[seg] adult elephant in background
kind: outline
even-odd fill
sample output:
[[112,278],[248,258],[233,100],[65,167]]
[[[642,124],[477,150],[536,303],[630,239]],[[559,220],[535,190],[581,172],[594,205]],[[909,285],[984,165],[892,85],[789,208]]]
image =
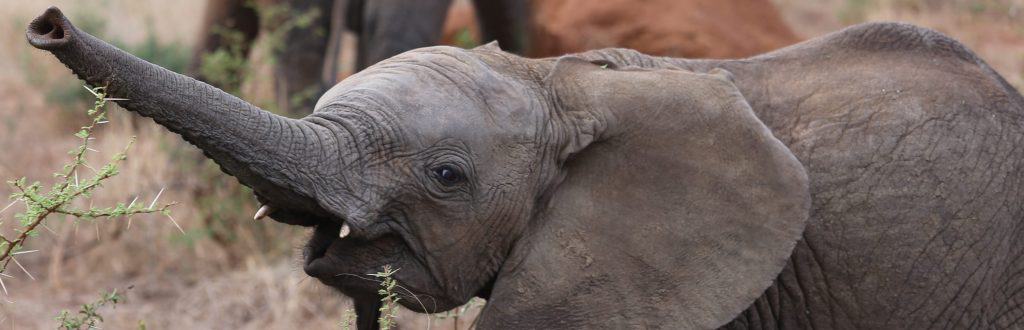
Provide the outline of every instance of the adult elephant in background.
[[595,49],[615,47],[630,48],[646,54],[690,58],[740,58],[759,54],[795,43],[799,40],[784,21],[771,0],[650,0],[646,1],[618,0],[593,1],[589,0],[533,0],[531,10],[529,55],[535,57],[555,56]]
[[[519,33],[525,46],[511,48],[513,52],[532,57],[547,57],[611,47],[624,47],[652,55],[694,58],[740,58],[762,53],[795,43],[799,40],[784,21],[775,6],[768,0],[651,0],[643,1],[621,0],[518,0],[519,5],[526,7],[526,16],[513,16],[502,26],[511,33]],[[456,1],[445,30],[444,44],[453,44],[460,32],[475,27],[473,12],[468,1]]]
[[[440,44],[444,26],[452,3],[469,4],[471,1],[435,0],[350,0],[345,23],[347,28],[358,35],[359,41],[356,63],[356,71],[361,70],[373,64],[412,49]],[[525,48],[524,20],[529,13],[528,2],[520,0],[472,0],[475,15],[480,18],[477,24],[481,34],[480,39],[487,41],[498,41],[504,50],[519,53]]]
[[[609,47],[628,47],[648,54],[694,58],[740,58],[785,46],[798,40],[782,20],[774,6],[767,0],[658,0],[652,1],[512,0],[316,0],[291,2],[276,0],[210,0],[206,11],[199,45],[190,72],[201,80],[208,81],[198,70],[202,55],[226,47],[224,35],[217,30],[226,28],[238,31],[236,42],[242,53],[246,53],[263,28],[259,8],[284,7],[286,16],[309,15],[308,23],[298,26],[289,26],[282,39],[280,47],[275,48],[275,90],[278,108],[287,113],[301,114],[310,111],[317,95],[336,83],[340,67],[338,60],[342,50],[341,37],[345,30],[354,32],[358,38],[354,69],[358,71],[382,60],[412,49],[440,44],[455,44],[456,35],[470,29],[482,42],[498,41],[503,50],[533,57],[545,57]],[[231,90],[237,86],[217,86]]]
[[[317,96],[336,83],[340,67],[338,61],[342,49],[341,39],[345,29],[356,34],[359,43],[356,47],[355,70],[359,71],[375,63],[408,50],[438,44],[452,0],[325,0],[293,1],[271,0],[209,0],[200,32],[200,43],[196,48],[190,68],[191,75],[208,82],[200,70],[203,55],[234,46],[243,55],[247,54],[256,38],[267,29],[280,28],[273,22],[264,22],[268,17],[260,11],[274,12],[278,21],[305,15],[303,24],[289,24],[279,40],[280,44],[272,50],[275,61],[275,94],[278,108],[287,113],[303,114],[311,111]],[[522,34],[513,33],[526,9],[523,1],[509,0],[480,0],[475,3],[483,39],[500,41],[511,52],[522,48]],[[215,84],[219,87],[231,90],[239,87]],[[231,37],[226,37],[225,30],[232,30]],[[245,72],[228,72],[240,76]]]
[[275,115],[200,82],[140,60],[75,28],[55,7],[31,22],[26,37],[33,46],[51,52],[90,85],[104,86],[120,106],[152,119],[200,148],[226,172],[253,189],[263,206],[256,213],[284,223],[315,228],[304,255],[304,272],[354,299],[361,329],[372,329],[380,306],[377,283],[359,277],[394,265],[403,306],[419,312],[438,312],[457,307],[475,296],[488,299],[478,325],[484,329],[613,328],[1017,328],[1024,318],[1024,203],[1024,97],[962,44],[935,31],[899,23],[864,24],[760,56],[739,60],[695,60],[650,56],[624,49],[597,50],[553,59],[525,59],[489,45],[471,49],[432,47],[405,52],[346,79],[321,96],[314,113],[299,120]]
[[[286,113],[308,113],[315,102],[315,96],[320,94],[335,82],[331,68],[333,64],[326,55],[332,45],[332,16],[336,1],[343,4],[345,0],[315,0],[293,1],[267,0],[210,0],[207,4],[199,35],[199,43],[196,47],[189,70],[190,75],[228,90],[238,90],[245,74],[245,68],[230,63],[223,68],[213,70],[212,74],[230,77],[206,77],[202,69],[207,56],[219,51],[243,61],[248,58],[252,45],[261,34],[267,33],[268,28],[279,28],[274,25],[303,14],[308,20],[299,26],[289,26],[280,37],[281,44],[271,49],[274,60],[274,89],[278,109]],[[276,22],[266,22],[271,18]]]

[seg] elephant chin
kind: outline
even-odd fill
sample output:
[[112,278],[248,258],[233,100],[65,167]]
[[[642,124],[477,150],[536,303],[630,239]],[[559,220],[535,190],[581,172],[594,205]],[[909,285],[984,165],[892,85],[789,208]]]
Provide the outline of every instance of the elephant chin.
[[452,309],[466,303],[456,298],[449,297],[421,261],[415,257],[412,250],[398,235],[389,234],[370,240],[366,240],[350,236],[343,238],[339,237],[341,226],[335,222],[325,222],[317,225],[313,235],[307,244],[304,255],[304,270],[306,274],[358,301],[365,300],[379,300],[380,279],[373,275],[380,272],[386,264],[397,270],[393,277],[400,287],[394,292],[399,295],[401,304],[411,310],[423,313],[436,313]]

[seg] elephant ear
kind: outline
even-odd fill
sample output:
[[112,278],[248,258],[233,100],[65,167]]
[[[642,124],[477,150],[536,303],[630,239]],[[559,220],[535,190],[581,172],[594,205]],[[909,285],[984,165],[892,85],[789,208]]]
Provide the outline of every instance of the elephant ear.
[[[732,320],[766,290],[784,266],[805,225],[810,203],[806,172],[794,156],[755,115],[724,69],[707,75],[680,70],[631,70],[566,56],[558,61],[545,81],[556,102],[555,116],[568,128],[560,151],[564,180],[554,189],[546,208],[511,260],[515,266],[496,282],[492,309],[525,318],[554,309],[570,320],[581,309],[602,320],[599,326],[613,328],[644,326],[678,328],[714,328]],[[512,325],[516,317],[485,317],[484,321]],[[511,300],[497,294],[514,292]],[[518,324],[525,326],[543,326],[551,324]]]

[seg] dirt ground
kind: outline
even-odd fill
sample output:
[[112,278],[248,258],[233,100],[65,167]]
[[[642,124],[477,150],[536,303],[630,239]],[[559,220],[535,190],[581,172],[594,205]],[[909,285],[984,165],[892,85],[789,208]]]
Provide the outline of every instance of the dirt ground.
[[[156,216],[77,222],[56,218],[47,221],[47,228],[27,248],[38,251],[17,256],[25,271],[13,266],[3,280],[6,293],[0,291],[0,329],[41,329],[57,327],[54,318],[61,309],[71,309],[96,299],[100,291],[127,290],[125,303],[103,312],[106,329],[136,328],[141,321],[150,329],[273,329],[339,328],[348,300],[305,277],[297,260],[298,250],[308,234],[304,230],[273,223],[255,223],[250,219],[256,207],[252,201],[197,200],[194,193],[204,177],[198,173],[210,169],[209,162],[201,163],[194,148],[145,119],[134,118],[122,110],[112,110],[110,122],[100,132],[93,159],[98,163],[120,150],[131,135],[139,137],[118,177],[106,184],[92,202],[100,206],[133,199],[152,201],[161,190],[159,201],[178,201],[171,214],[184,233],[168,218]],[[105,21],[104,36],[130,44],[142,43],[148,35],[155,34],[161,43],[193,44],[205,0],[160,1],[156,0],[121,0],[69,1],[6,1],[0,8],[0,180],[22,177],[45,182],[57,171],[76,142],[72,135],[85,117],[58,105],[54,91],[85,94],[78,81],[54,57],[27,46],[23,32],[29,21],[51,4],[59,6],[77,25],[85,15]],[[1018,88],[1024,85],[1024,0],[773,0],[786,22],[802,38],[812,38],[857,22],[879,20],[907,21],[944,32],[964,42]],[[399,318],[402,328],[467,328],[478,306],[457,319],[425,316],[404,311]],[[259,102],[271,96],[269,72],[263,64],[243,87],[243,98]],[[0,232],[10,234],[16,206],[0,214]],[[12,193],[7,185],[1,185],[0,196]],[[237,185],[233,179],[223,179],[221,185]],[[0,199],[0,210],[8,204]]]

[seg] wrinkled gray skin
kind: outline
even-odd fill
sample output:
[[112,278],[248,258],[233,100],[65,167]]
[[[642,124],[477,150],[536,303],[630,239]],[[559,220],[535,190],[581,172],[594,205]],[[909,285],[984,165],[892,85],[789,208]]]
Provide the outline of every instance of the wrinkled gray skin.
[[[762,56],[736,61],[700,61],[651,57],[627,50],[600,50],[557,59],[526,60],[488,46],[470,50],[441,47],[413,50],[378,64],[341,82],[321,98],[313,114],[300,120],[275,116],[211,87],[134,58],[76,29],[54,8],[29,25],[29,43],[49,51],[92,85],[107,86],[122,106],[154,120],[194,144],[276,210],[270,216],[284,223],[316,227],[305,254],[305,272],[357,300],[361,328],[372,328],[376,283],[353,276],[378,271],[385,263],[396,266],[404,306],[420,312],[443,312],[479,295],[489,300],[479,320],[480,328],[903,328],[1018,327],[1024,315],[1022,281],[1022,151],[1024,100],[1002,78],[960,44],[931,30],[891,23],[861,25]],[[352,228],[349,237],[337,238],[343,222]]]

